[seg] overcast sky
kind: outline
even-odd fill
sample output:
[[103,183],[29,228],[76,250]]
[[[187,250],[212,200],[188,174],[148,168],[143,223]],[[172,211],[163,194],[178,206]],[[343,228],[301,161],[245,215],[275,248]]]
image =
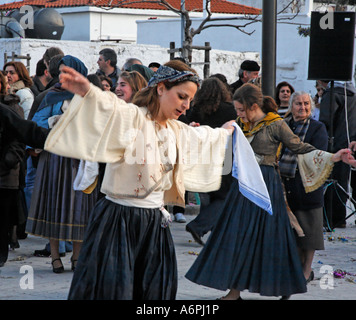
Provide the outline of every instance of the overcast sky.
[[2,4],[16,2],[21,1],[19,0],[0,0],[0,4]]

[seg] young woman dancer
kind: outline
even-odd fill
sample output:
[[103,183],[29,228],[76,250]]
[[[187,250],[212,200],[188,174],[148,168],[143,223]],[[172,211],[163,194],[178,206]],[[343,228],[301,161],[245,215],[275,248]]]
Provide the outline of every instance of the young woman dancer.
[[244,197],[239,190],[238,180],[234,180],[219,214],[219,218],[207,242],[195,262],[186,275],[188,279],[198,284],[222,290],[230,290],[223,299],[235,300],[240,298],[240,291],[247,290],[265,296],[278,296],[287,297],[293,294],[306,292],[306,283],[292,230],[286,209],[280,177],[276,167],[276,154],[281,142],[296,154],[305,154],[305,162],[313,168],[313,160],[317,160],[320,165],[315,167],[314,177],[316,181],[309,176],[310,189],[318,187],[326,179],[332,168],[334,162],[341,160],[341,155],[350,152],[344,149],[334,155],[317,150],[313,146],[301,142],[299,138],[295,136],[286,123],[272,110],[266,110],[262,93],[260,88],[252,84],[245,84],[235,92],[233,98],[235,107],[239,117],[237,121],[251,145],[261,169],[270,196],[273,212],[272,216]]
[[[158,70],[145,88],[137,94],[130,105],[113,94],[103,93],[88,83],[86,79],[70,68],[66,68],[61,76],[62,87],[77,94],[66,112],[49,135],[46,141],[45,149],[59,154],[87,160],[107,163],[101,191],[107,195],[98,202],[92,213],[69,293],[69,299],[175,299],[177,287],[177,270],[174,246],[167,224],[171,216],[164,209],[164,205],[173,204],[184,206],[185,187],[205,192],[218,189],[221,175],[227,137],[233,126],[229,122],[222,128],[213,129],[209,127],[193,128],[175,120],[187,110],[198,88],[200,81],[195,71],[179,61],[170,61]],[[205,158],[214,155],[216,159],[205,164],[194,163],[198,151]]]

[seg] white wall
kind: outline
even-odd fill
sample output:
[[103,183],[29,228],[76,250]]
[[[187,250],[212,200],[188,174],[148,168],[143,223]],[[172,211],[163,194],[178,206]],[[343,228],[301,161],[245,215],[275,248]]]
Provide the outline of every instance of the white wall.
[[[112,39],[116,40],[119,39],[125,43],[135,43],[137,36],[137,20],[144,21],[157,21],[181,18],[177,14],[169,10],[151,10],[129,9],[117,8],[106,10],[101,8],[84,6],[82,7],[77,7],[55,8],[62,15],[65,25],[65,29],[61,39],[66,40],[93,41]],[[155,36],[159,37],[163,34],[170,34],[170,30],[166,30],[165,27]],[[203,16],[202,12],[193,12],[189,15],[194,18]],[[214,14],[214,17],[225,16],[220,14]],[[177,34],[180,36],[180,29]],[[174,29],[173,33],[177,32]]]
[[[37,61],[41,59],[46,49],[53,46],[60,47],[64,53],[72,55],[82,60],[87,67],[90,73],[94,73],[98,67],[96,62],[98,58],[100,50],[106,47],[110,47],[116,51],[118,55],[118,65],[120,69],[128,57],[137,57],[146,65],[153,61],[164,63],[169,60],[168,48],[155,45],[144,45],[124,44],[108,42],[72,41],[55,40],[11,39],[0,39],[0,70],[4,64],[4,52],[10,55],[14,52],[19,55],[23,55],[30,54],[31,58],[30,69],[30,74],[34,75]],[[213,62],[211,66],[211,74],[216,73],[222,73],[231,79],[236,79],[236,71],[243,60],[247,59],[251,59],[259,61],[259,55],[255,52],[231,52],[216,50],[212,50],[211,57]],[[203,52],[195,55],[194,61],[204,61]],[[193,65],[201,77],[203,77],[203,70],[201,65]]]
[[107,10],[101,8],[84,6],[82,7],[75,7],[55,8],[62,15],[65,27],[61,40],[97,41],[111,39],[118,40],[119,38],[122,42],[135,43],[136,41],[137,29],[136,20],[146,20],[152,18],[163,18],[168,19],[177,17],[178,15],[168,10],[140,10],[116,8]]
[[90,16],[85,13],[81,12],[74,12],[69,15],[67,14],[61,14],[63,18],[64,26],[64,30],[61,39],[64,40],[74,40],[81,39],[81,41],[90,41],[91,39]]
[[135,21],[137,19],[141,19],[143,16],[124,15],[120,15],[113,13],[106,13],[94,12],[90,14],[91,27],[91,31],[90,40],[94,40],[117,39],[123,41],[129,41],[135,44],[136,38],[137,29]]

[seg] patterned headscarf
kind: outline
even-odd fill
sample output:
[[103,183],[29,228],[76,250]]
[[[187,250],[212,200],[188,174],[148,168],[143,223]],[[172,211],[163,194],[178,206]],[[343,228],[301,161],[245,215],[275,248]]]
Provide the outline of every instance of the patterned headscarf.
[[158,83],[166,81],[170,82],[174,82],[191,81],[195,83],[200,87],[201,80],[198,75],[191,71],[179,71],[170,67],[162,65],[161,65],[151,78],[148,83],[148,87],[153,87],[157,85]]

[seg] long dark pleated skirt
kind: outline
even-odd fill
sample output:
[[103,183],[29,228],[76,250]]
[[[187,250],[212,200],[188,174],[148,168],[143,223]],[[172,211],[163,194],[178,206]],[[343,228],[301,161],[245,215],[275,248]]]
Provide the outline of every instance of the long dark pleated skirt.
[[31,234],[51,239],[67,241],[83,241],[86,226],[87,226],[89,215],[97,200],[99,192],[99,187],[95,188],[91,194],[86,194],[80,191],[74,191],[73,187],[73,183],[77,173],[79,164],[78,160],[63,157],[43,151],[40,156],[36,174],[35,184],[31,200],[31,204],[26,226],[26,231]]
[[272,166],[260,166],[272,201],[273,215],[270,215],[243,196],[239,191],[238,180],[233,182],[224,204],[221,208],[221,213],[215,226],[205,246],[186,275],[188,279],[198,284],[222,290],[235,289],[241,291],[245,290],[265,296],[283,296],[306,292],[306,284],[297,250],[295,237],[291,228],[283,197],[282,188],[279,176]]
[[177,266],[174,245],[169,228],[161,228],[161,212],[157,209],[146,209],[123,206],[103,198],[98,202],[91,215],[87,230],[71,285],[68,299],[115,300],[171,300],[175,299],[177,288]]

